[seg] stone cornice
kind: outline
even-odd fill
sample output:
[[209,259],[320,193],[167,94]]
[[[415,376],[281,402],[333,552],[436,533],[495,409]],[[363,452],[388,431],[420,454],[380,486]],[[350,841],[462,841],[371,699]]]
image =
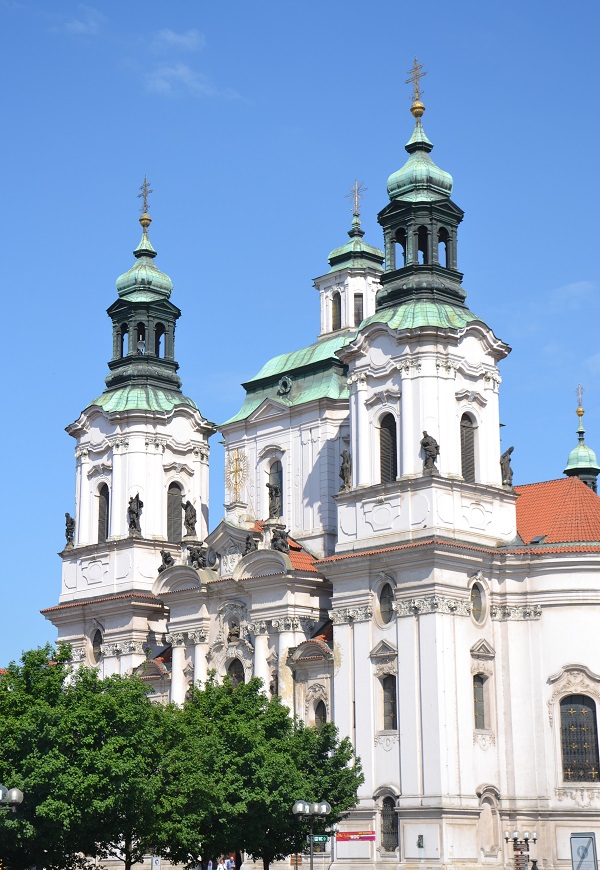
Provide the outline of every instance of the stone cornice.
[[512,620],[519,621],[540,619],[542,614],[542,608],[540,604],[532,605],[528,604],[520,605],[502,605],[492,604],[490,608],[490,613],[492,620],[503,621]]
[[373,615],[373,607],[369,604],[353,606],[342,608],[337,608],[329,611],[329,618],[333,621],[334,625],[354,622],[367,621],[371,619]]
[[471,615],[471,603],[464,599],[453,598],[437,595],[430,595],[432,596],[417,597],[405,600],[396,601],[392,603],[392,607],[396,614],[400,617],[424,615],[434,613],[439,613],[467,617]]

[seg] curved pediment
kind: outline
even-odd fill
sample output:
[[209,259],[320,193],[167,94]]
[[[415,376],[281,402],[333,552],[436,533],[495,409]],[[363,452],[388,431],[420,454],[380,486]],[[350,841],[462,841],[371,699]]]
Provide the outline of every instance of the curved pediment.
[[[158,577],[153,586],[153,594],[159,597],[165,594],[195,590],[200,590],[206,581],[202,576],[206,571],[199,571],[189,566],[176,564],[164,570]],[[206,572],[212,575],[214,572]]]
[[288,555],[278,551],[270,549],[260,549],[247,554],[239,561],[234,570],[232,578],[236,581],[271,575],[285,574],[293,570],[292,563]]

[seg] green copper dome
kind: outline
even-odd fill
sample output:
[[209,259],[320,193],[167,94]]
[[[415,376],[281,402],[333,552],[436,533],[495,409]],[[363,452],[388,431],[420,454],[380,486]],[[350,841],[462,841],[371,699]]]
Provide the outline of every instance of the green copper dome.
[[351,230],[347,232],[351,240],[332,251],[329,255],[330,273],[345,268],[375,268],[381,271],[384,258],[383,252],[379,249],[364,242],[363,238],[365,234],[361,227],[360,216],[355,213],[353,217]]
[[596,454],[593,450],[586,445],[584,441],[585,430],[583,426],[583,409],[580,405],[577,409],[577,414],[579,418],[579,423],[577,431],[578,437],[578,444],[570,453],[564,473],[568,476],[577,476],[588,482],[587,478],[596,477],[600,471]]
[[387,183],[387,190],[391,200],[402,200],[412,202],[434,201],[443,198],[449,198],[452,191],[453,180],[451,175],[438,167],[429,156],[433,145],[426,135],[423,129],[420,115],[416,114],[416,121],[413,133],[405,147],[410,156],[402,168],[389,176]]
[[133,253],[136,258],[136,263],[126,272],[117,278],[116,285],[119,297],[139,301],[152,301],[158,299],[168,299],[173,289],[173,285],[171,279],[154,265],[153,260],[156,256],[156,252],[149,240],[147,229],[152,219],[144,213],[140,219],[143,229],[143,233],[140,243]]

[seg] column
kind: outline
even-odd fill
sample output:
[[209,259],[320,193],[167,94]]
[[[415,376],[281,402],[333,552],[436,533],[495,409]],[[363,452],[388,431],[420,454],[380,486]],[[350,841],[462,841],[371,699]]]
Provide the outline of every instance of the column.
[[367,385],[365,373],[360,373],[357,378],[356,387],[356,409],[357,431],[358,465],[358,485],[369,485],[371,481],[370,454],[370,444],[368,411],[365,403],[367,396]]
[[268,694],[270,679],[270,675],[268,663],[269,647],[269,639],[268,626],[266,621],[258,621],[247,625],[254,635],[254,676],[263,680],[263,691]]
[[184,672],[186,658],[185,651],[185,637],[183,632],[175,632],[167,635],[167,642],[172,644],[171,692],[171,702],[182,705],[185,699],[186,686]]
[[413,382],[411,377],[409,363],[400,365],[402,378],[401,385],[400,413],[401,447],[400,476],[411,474],[415,472],[415,463],[419,461],[418,451],[414,436],[413,415]]
[[77,466],[76,471],[76,497],[77,501],[75,513],[76,521],[75,538],[77,545],[95,542],[96,538],[92,536],[90,510],[90,504],[91,500],[87,474],[89,463],[88,447],[78,447],[76,451]]
[[206,682],[208,669],[206,656],[207,640],[207,635],[206,631],[202,629],[187,632],[188,639],[194,643],[194,654],[193,658],[194,670],[194,684],[197,688],[201,684],[202,686]]
[[289,649],[296,645],[295,633],[299,626],[299,619],[296,617],[284,617],[279,619],[271,621],[272,626],[279,632],[278,639],[278,678],[279,694],[284,704],[293,710],[293,694],[294,690],[292,674],[290,669],[287,664],[287,656]]

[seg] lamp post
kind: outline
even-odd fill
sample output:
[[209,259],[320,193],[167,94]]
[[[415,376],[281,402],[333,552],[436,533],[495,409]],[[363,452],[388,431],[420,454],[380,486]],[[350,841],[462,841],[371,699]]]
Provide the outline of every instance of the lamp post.
[[7,789],[4,785],[0,784],[0,808],[4,809],[6,808],[12,812],[16,812],[16,807],[22,803],[23,799],[23,793],[20,789],[16,788]]
[[313,870],[313,831],[315,819],[323,819],[327,817],[331,811],[331,807],[329,803],[325,801],[311,803],[301,800],[297,800],[293,806],[292,811],[296,817],[300,820],[308,819],[310,823],[310,870]]
[[[533,841],[534,845],[537,841],[537,832],[530,833],[525,831],[521,839],[519,831],[515,830],[512,834],[505,830],[504,837],[506,844],[512,839],[515,870],[527,870],[529,863],[529,843]],[[537,861],[532,861],[533,870],[537,870]]]

